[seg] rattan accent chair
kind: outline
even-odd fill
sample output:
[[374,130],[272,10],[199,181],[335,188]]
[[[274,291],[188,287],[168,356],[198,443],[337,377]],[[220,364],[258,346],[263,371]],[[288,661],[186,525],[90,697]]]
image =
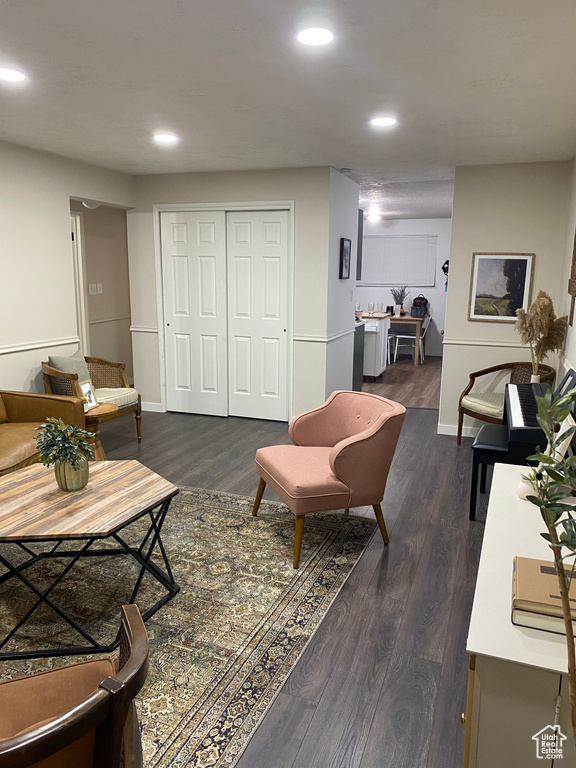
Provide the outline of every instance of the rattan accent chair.
[[148,643],[146,631],[137,606],[133,604],[122,607],[120,647],[119,659],[99,658],[0,683],[0,768],[114,768],[143,768],[142,748],[134,699],[144,685],[148,669]]
[[[86,356],[85,360],[94,389],[99,404],[108,403],[118,405],[118,410],[113,417],[120,416],[130,413],[135,413],[138,443],[141,441],[141,396],[130,386],[126,375],[124,363],[111,361],[102,358]],[[78,373],[72,373],[57,369],[46,362],[42,362],[42,369],[46,392],[50,394],[63,395],[74,395],[82,399],[83,395],[80,385],[80,379]]]
[[[472,391],[477,380],[483,376],[497,373],[501,371],[510,370],[509,383],[529,383],[531,378],[532,370],[531,362],[509,362],[470,373],[470,381],[460,397],[458,407],[458,421],[457,444],[461,445],[461,439],[463,420],[464,415],[468,415],[474,418],[493,424],[502,424],[505,397],[504,392],[476,392]],[[541,364],[539,368],[541,383],[547,383],[553,385],[555,374],[554,368]]]

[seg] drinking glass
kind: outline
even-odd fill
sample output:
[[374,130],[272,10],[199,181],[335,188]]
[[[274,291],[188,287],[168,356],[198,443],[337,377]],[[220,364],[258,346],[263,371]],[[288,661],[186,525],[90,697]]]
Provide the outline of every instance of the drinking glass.
[[368,303],[368,311],[369,315],[373,315],[374,311],[374,303]]

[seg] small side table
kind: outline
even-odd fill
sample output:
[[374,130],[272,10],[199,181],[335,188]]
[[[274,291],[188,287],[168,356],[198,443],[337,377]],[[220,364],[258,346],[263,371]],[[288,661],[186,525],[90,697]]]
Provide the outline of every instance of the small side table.
[[99,438],[99,424],[116,417],[118,410],[118,405],[105,403],[91,409],[85,413],[85,422],[86,430],[91,432],[95,435],[93,446],[95,461],[105,461],[106,457]]

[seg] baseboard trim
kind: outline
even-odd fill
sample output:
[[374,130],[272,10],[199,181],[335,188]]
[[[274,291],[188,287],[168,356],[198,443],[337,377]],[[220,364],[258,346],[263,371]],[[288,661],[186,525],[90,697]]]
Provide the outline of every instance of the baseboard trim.
[[[437,434],[445,435],[456,436],[458,431],[457,425],[449,424],[444,424],[438,423],[437,430]],[[462,430],[462,436],[474,438],[477,434],[480,428],[478,427],[464,426]]]
[[160,403],[148,402],[142,402],[142,410],[149,412],[167,412]]

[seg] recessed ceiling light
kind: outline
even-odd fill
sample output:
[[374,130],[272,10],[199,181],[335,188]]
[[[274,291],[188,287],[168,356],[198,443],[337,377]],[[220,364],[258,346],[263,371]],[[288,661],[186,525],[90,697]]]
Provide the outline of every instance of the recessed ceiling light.
[[367,219],[372,223],[376,223],[380,221],[381,215],[380,208],[376,205],[372,205],[368,213]]
[[166,145],[173,144],[179,141],[179,137],[173,134],[165,133],[159,133],[154,135],[154,140],[156,143]]
[[11,69],[4,68],[0,68],[0,80],[11,82],[19,82],[28,78],[24,73],[19,71]]
[[320,28],[308,28],[299,32],[297,36],[298,41],[306,45],[316,46],[321,45],[325,45],[333,40],[333,33],[326,29]]
[[395,125],[397,122],[397,118],[390,116],[383,117],[378,117],[370,120],[370,124],[377,127],[389,127]]

